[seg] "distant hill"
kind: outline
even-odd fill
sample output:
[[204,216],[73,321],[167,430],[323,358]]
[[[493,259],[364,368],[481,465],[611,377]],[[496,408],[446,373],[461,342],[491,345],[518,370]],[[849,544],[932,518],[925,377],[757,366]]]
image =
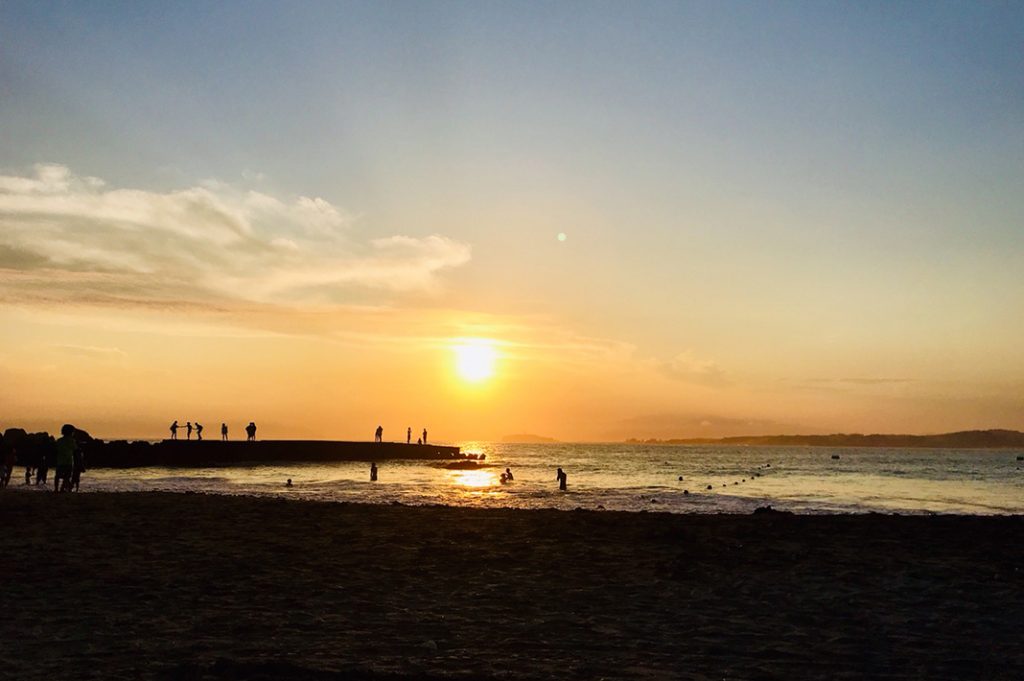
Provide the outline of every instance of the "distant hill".
[[528,443],[532,444],[539,443],[555,443],[560,442],[553,438],[534,434],[511,434],[502,437],[502,443]]
[[1012,430],[975,430],[929,435],[878,434],[782,435],[740,436],[715,439],[709,438],[626,440],[631,443],[660,444],[772,445],[851,447],[938,448],[1024,448],[1024,433]]

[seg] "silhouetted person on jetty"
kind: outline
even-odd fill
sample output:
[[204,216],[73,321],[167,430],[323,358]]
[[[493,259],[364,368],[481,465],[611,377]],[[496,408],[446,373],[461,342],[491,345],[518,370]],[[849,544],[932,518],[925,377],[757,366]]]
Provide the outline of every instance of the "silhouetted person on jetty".
[[411,444],[411,427],[407,427],[407,444]]
[[226,424],[222,422],[221,427],[221,433],[222,441],[228,441],[228,428]]
[[255,441],[256,437],[256,432],[257,428],[254,422],[250,422],[245,428],[247,435],[247,441]]
[[56,455],[55,459],[56,467],[54,492],[70,491],[71,476],[74,466],[74,455],[78,447],[74,436],[75,428],[69,424],[64,424],[61,429],[62,437],[56,441]]
[[193,426],[192,424],[189,420],[186,424],[187,440],[191,440],[191,435],[193,431]]
[[197,436],[197,440],[200,441],[202,440],[202,434],[203,428],[202,424],[201,424],[197,422],[195,426],[196,428]]
[[375,432],[375,442],[379,443],[382,442],[382,438],[383,430],[382,426],[378,425]]
[[514,477],[511,471],[510,472],[510,468],[506,468],[505,471],[505,475],[506,473],[508,481],[513,481]]
[[567,489],[567,475],[560,467],[557,469],[556,478],[559,483],[559,489],[563,491]]
[[422,442],[423,444],[427,444],[428,440],[427,439],[427,430],[428,429],[424,428],[422,434]]
[[375,462],[371,462],[370,473],[370,481],[378,481],[378,468]]
[[174,420],[169,428],[171,435],[171,440],[177,440],[177,433],[179,426],[177,420]]

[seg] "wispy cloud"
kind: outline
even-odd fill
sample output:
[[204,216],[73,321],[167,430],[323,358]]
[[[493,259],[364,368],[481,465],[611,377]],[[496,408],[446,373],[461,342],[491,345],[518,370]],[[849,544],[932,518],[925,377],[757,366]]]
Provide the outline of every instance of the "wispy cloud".
[[722,386],[730,383],[724,371],[714,360],[698,358],[689,350],[678,354],[670,360],[659,364],[659,368],[663,374],[676,380],[710,386]]
[[31,176],[0,176],[0,290],[56,301],[103,301],[126,305],[239,301],[302,304],[340,301],[351,288],[364,287],[394,291],[424,291],[436,287],[438,272],[469,262],[470,246],[440,235],[417,238],[399,235],[381,239],[361,239],[347,214],[321,198],[305,197],[282,198],[213,181],[176,191],[160,192],[110,187],[98,178],[76,175],[63,165],[38,165]]
[[74,356],[105,360],[117,360],[125,358],[127,356],[125,352],[119,348],[113,347],[107,347],[91,346],[68,344],[53,345],[53,347],[56,351]]

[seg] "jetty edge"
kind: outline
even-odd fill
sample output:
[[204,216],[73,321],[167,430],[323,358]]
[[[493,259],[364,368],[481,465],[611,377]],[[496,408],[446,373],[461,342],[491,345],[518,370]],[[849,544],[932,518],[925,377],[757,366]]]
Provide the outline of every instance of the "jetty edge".
[[[120,440],[106,441],[94,438],[84,431],[76,429],[75,436],[83,452],[87,468],[186,467],[228,466],[278,462],[304,462],[323,463],[353,461],[376,462],[401,459],[416,460],[467,461],[477,459],[473,454],[463,454],[458,446],[388,442],[309,440],[260,440],[252,441],[190,440],[136,441]],[[29,433],[12,427],[5,432],[0,446],[15,448],[18,466],[39,460],[43,456],[52,461],[54,438],[47,433]]]
[[146,466],[225,466],[255,463],[284,462],[311,462],[380,461],[400,459],[429,460],[460,460],[466,458],[457,446],[423,445],[388,442],[375,443],[369,442],[310,440],[202,441],[165,440],[157,443],[112,441],[97,447],[92,447],[87,455],[87,465],[91,467],[120,468]]

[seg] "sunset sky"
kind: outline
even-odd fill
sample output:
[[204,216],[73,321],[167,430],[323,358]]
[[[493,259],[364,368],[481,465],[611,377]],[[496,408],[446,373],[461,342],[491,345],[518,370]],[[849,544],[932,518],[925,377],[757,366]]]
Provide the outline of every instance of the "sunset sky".
[[569,440],[851,431],[920,433],[1024,425],[1024,3],[656,2],[0,3],[0,426],[55,430],[67,420],[100,437],[163,437],[171,420],[228,423],[237,435],[253,419],[263,437],[370,438],[379,422],[390,440],[427,427],[438,442],[534,433]]

